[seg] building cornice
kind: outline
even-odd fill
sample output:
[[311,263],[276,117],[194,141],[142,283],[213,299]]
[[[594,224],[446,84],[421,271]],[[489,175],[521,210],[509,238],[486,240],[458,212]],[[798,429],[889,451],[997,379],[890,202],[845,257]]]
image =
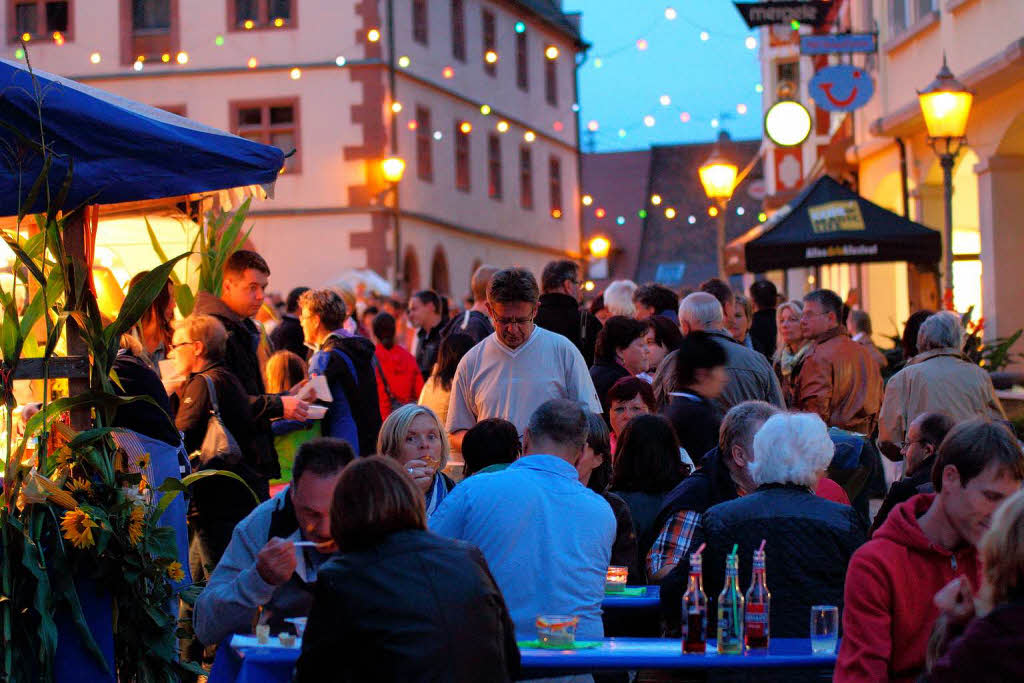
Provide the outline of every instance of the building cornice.
[[[1007,86],[1024,80],[1024,36],[1014,41],[1001,52],[958,75],[958,79],[975,91],[978,99],[1000,91]],[[925,128],[919,105],[916,98],[886,116],[873,120],[869,129],[872,135],[883,137],[901,137],[914,135]]]
[[[378,68],[387,69],[388,65],[382,59],[349,60],[341,68],[333,61],[316,61],[301,63],[273,64],[261,65],[251,68],[242,66],[213,67],[194,69],[182,69],[178,68],[147,72],[121,71],[99,74],[72,75],[67,78],[83,83],[119,80],[142,80],[152,78],[163,78],[279,72],[289,72],[296,67],[303,71],[324,70],[335,70],[353,68]],[[479,110],[482,105],[490,103],[469,98],[441,84],[405,70],[396,70],[396,75],[403,80],[416,83]],[[488,117],[496,120],[505,120],[525,130],[533,131],[538,138],[575,154],[580,153],[577,146],[551,135],[521,119],[494,109]],[[576,117],[571,117],[572,125],[576,125]]]
[[[496,234],[472,228],[449,221],[428,213],[398,209],[399,218],[415,220],[461,235],[472,238],[524,249],[541,252],[572,259],[580,258],[580,253]],[[395,210],[390,207],[378,206],[323,206],[316,207],[259,209],[248,212],[250,217],[278,217],[389,214]]]

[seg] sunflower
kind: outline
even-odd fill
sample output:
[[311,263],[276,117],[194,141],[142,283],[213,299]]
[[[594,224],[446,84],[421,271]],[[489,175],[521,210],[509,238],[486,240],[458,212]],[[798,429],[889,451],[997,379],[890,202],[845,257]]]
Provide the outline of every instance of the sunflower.
[[57,449],[54,455],[57,466],[68,466],[71,462],[71,451],[67,446]]
[[142,538],[145,518],[145,508],[140,505],[134,505],[130,513],[128,532],[129,539],[132,545],[137,545]]
[[68,480],[67,485],[68,490],[72,492],[82,492],[88,495],[91,491],[91,482],[86,479],[76,477]]
[[139,470],[144,470],[150,466],[151,458],[150,454],[148,452],[142,454],[137,461],[137,466]]
[[166,569],[166,573],[171,580],[177,582],[184,580],[184,573],[183,568],[180,562],[175,561],[170,563]]
[[91,530],[98,527],[97,523],[92,520],[85,511],[79,508],[65,512],[61,524],[64,538],[72,542],[75,547],[81,549],[93,546],[95,542]]

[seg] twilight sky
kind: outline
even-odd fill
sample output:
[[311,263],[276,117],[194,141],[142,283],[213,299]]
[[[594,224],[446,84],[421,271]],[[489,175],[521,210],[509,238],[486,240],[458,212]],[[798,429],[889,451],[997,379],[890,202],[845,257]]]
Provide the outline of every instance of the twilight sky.
[[[565,12],[582,11],[583,36],[592,46],[586,62],[579,68],[583,151],[590,151],[587,125],[597,121],[593,142],[597,152],[645,148],[650,145],[710,141],[719,133],[712,125],[714,119],[736,139],[761,138],[761,96],[755,89],[761,79],[756,49],[747,48],[747,37],[757,38],[747,27],[730,0],[562,0]],[[667,9],[674,10],[675,19],[666,18]],[[640,40],[646,41],[646,50],[637,49]],[[745,105],[745,114],[739,114],[737,105]]]

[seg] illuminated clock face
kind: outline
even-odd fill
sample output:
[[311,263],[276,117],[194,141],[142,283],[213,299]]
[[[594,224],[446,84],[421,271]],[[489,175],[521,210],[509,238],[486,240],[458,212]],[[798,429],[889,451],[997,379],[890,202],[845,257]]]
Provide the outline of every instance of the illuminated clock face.
[[785,147],[797,146],[806,140],[810,133],[812,124],[811,117],[807,109],[797,101],[785,100],[774,104],[765,115],[765,132],[769,139],[778,146]]

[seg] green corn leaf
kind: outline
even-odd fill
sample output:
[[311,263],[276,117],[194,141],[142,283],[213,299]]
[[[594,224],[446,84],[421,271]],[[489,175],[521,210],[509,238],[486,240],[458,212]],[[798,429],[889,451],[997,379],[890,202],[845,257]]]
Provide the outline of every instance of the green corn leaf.
[[128,331],[136,324],[158,295],[166,286],[169,274],[177,262],[189,256],[189,252],[185,252],[153,269],[129,289],[116,320],[104,332],[104,338],[109,349],[113,346],[116,353],[116,344],[122,334]]
[[[151,243],[156,254],[162,263],[170,260],[163,249],[147,217],[144,216],[144,220]],[[181,285],[180,279],[175,271],[171,269],[169,276],[176,287]]]
[[177,306],[182,315],[186,317],[192,313],[195,303],[195,299],[191,287],[186,284],[180,284],[175,287],[174,293]]

